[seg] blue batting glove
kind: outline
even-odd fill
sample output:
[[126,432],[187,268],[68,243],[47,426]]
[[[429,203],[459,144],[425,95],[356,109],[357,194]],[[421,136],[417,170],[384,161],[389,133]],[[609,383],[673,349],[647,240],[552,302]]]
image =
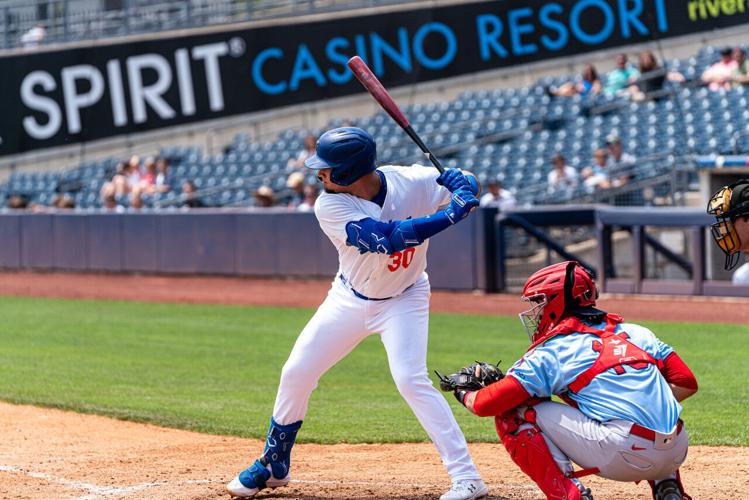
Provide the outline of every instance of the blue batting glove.
[[452,195],[449,206],[444,210],[451,223],[454,224],[465,218],[473,208],[479,206],[479,201],[470,190],[470,188],[459,188]]
[[477,179],[474,175],[464,175],[469,184],[469,187],[474,196],[478,196],[479,191],[480,189],[480,185]]
[[452,168],[444,171],[435,181],[446,188],[452,193],[461,188],[470,188],[470,183],[464,174],[458,169]]

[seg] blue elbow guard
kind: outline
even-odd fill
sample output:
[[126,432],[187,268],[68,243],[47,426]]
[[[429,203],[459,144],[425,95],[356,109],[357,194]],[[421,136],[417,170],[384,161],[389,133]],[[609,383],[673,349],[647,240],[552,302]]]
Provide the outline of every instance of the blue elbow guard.
[[391,242],[395,251],[399,251],[408,248],[417,246],[421,244],[427,239],[442,231],[453,224],[450,219],[444,211],[441,211],[428,216],[398,222],[390,237]]
[[394,251],[401,251],[407,248],[414,247],[420,245],[424,240],[417,234],[415,226],[420,219],[407,219],[409,220],[399,221],[390,236],[390,240]]
[[353,221],[346,224],[345,228],[347,236],[346,244],[350,246],[354,246],[358,248],[359,252],[363,254],[367,252],[391,254],[395,251],[390,242],[390,234],[393,230],[394,223],[383,223],[370,218],[366,218],[358,221]]

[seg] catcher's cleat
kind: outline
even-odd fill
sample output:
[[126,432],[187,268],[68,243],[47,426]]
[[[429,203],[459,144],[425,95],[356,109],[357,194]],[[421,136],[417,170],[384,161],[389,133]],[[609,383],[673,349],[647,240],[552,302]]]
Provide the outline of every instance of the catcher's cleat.
[[587,489],[582,490],[580,499],[583,500],[594,500],[593,496],[591,492],[590,488],[585,488]]
[[288,484],[290,480],[290,475],[280,479],[273,477],[270,466],[266,466],[261,460],[256,460],[251,466],[244,470],[226,486],[227,491],[235,498],[253,498],[261,489],[268,488],[274,488],[284,486]]
[[676,480],[672,479],[668,479],[659,483],[655,488],[655,500],[683,500],[684,498]]
[[440,500],[472,500],[484,498],[488,495],[488,489],[481,479],[476,479],[474,480],[460,480],[453,482],[451,489],[440,497]]

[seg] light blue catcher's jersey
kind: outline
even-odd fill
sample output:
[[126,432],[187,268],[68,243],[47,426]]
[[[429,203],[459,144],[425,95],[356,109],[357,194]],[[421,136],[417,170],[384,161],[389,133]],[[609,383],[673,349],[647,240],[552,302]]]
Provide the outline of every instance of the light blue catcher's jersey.
[[[627,420],[661,433],[668,434],[675,430],[682,408],[674,397],[668,384],[655,365],[649,364],[641,370],[624,364],[625,373],[617,374],[613,368],[602,372],[576,394],[571,392],[566,395],[578,404],[579,409],[587,416],[598,421],[607,421],[617,419]],[[600,354],[591,348],[593,340],[599,340],[594,334],[573,333],[555,337],[527,353],[510,368],[507,373],[517,379],[530,395],[544,398],[565,393],[569,385],[583,372],[592,366]],[[658,339],[649,329],[634,324],[624,323],[617,325],[615,333],[625,332],[630,336],[627,340],[646,352],[658,361],[662,361],[673,352],[672,348]],[[592,327],[602,329],[606,327],[604,323]]]

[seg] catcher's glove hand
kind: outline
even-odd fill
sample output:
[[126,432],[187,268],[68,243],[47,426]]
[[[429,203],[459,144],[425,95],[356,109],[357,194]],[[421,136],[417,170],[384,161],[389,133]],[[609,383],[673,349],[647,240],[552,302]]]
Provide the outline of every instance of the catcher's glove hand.
[[435,371],[435,373],[440,380],[440,389],[445,392],[453,392],[456,398],[461,404],[465,404],[465,398],[468,392],[476,391],[504,378],[504,374],[498,366],[499,362],[495,364],[477,361],[476,362],[461,369],[457,372],[447,376]]

